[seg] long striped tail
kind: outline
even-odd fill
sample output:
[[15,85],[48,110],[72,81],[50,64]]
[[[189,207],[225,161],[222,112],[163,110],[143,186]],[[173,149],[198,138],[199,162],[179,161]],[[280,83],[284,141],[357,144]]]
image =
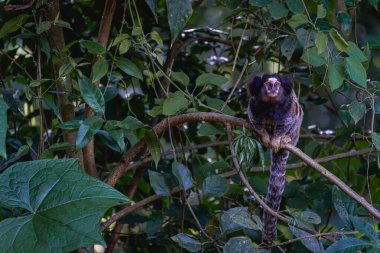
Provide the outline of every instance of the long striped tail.
[[[289,151],[284,150],[280,150],[279,152],[271,154],[271,160],[270,175],[267,194],[265,200],[266,204],[275,211],[278,211],[281,203],[282,195],[284,189],[285,183],[286,163],[289,156]],[[271,242],[275,240],[277,236],[277,218],[268,212],[264,208],[263,217],[263,226],[262,237],[263,241],[267,242]]]

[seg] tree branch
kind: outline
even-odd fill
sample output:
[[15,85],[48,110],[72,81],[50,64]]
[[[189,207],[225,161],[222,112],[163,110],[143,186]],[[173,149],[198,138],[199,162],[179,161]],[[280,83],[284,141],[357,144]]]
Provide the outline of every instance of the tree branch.
[[368,203],[366,199],[358,194],[337,177],[308,156],[299,149],[293,145],[287,144],[285,148],[297,156],[312,168],[319,172],[319,173],[333,183],[349,196],[356,201],[361,205],[372,215],[377,219],[380,220],[380,212],[369,203]]

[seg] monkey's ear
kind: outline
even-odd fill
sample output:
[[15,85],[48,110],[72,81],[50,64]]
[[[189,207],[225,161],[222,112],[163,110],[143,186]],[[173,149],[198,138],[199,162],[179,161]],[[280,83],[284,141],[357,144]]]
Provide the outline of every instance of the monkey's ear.
[[282,75],[281,77],[280,75],[281,84],[287,94],[290,94],[293,88],[294,79],[294,75]]
[[253,79],[251,78],[248,83],[248,91],[250,96],[254,96],[258,94],[260,90],[262,82],[262,81],[261,77],[257,76],[256,75]]

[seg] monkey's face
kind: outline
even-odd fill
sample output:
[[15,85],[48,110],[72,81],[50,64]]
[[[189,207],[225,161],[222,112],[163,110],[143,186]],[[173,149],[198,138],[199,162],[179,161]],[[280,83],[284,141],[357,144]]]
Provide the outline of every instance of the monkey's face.
[[264,86],[265,95],[270,98],[275,98],[280,95],[281,87],[281,83],[278,79],[274,77],[271,77],[264,81],[263,87]]

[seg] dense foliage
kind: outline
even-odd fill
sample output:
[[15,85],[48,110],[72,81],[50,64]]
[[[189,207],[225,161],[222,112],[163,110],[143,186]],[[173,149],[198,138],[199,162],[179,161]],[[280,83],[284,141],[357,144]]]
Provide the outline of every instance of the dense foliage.
[[[378,0],[142,0],[106,1],[32,0],[24,1],[0,0],[0,242],[0,252],[66,252],[80,248],[96,253],[100,245],[107,246],[106,252],[354,252],[379,252],[380,248],[378,232],[380,192],[380,136],[378,122],[380,111],[379,91],[380,87],[379,23]],[[294,87],[305,112],[300,141],[297,146],[307,155],[302,159],[306,162],[315,159],[338,178],[315,171],[293,155],[288,162],[287,181],[279,214],[282,218],[278,226],[279,236],[272,246],[261,243],[261,198],[266,194],[270,150],[261,146],[246,119],[247,93],[244,86],[252,74],[273,73],[292,74],[296,80]],[[364,197],[355,199],[355,192]]]

